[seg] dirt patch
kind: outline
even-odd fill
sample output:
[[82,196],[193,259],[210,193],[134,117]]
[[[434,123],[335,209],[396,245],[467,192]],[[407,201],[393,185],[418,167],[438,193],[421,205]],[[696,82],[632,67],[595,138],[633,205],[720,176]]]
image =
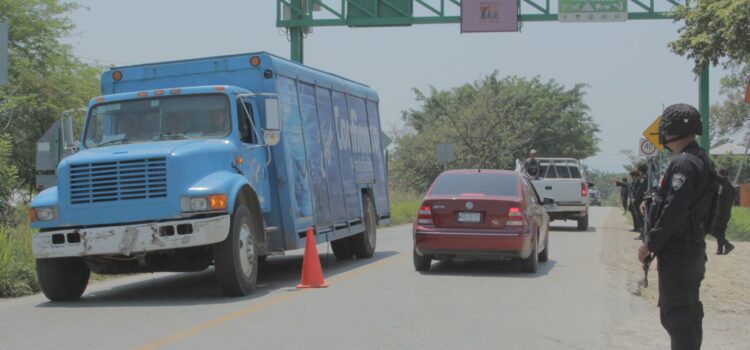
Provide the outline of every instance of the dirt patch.
[[[620,210],[612,210],[600,231],[602,235],[601,259],[609,275],[608,284],[616,289],[626,290],[633,300],[625,300],[626,306],[621,305],[612,307],[613,327],[610,342],[617,348],[631,348],[626,342],[632,344],[632,348],[644,348],[668,347],[668,336],[659,323],[657,302],[658,292],[656,262],[650,267],[648,288],[643,287],[643,272],[637,258],[637,250],[641,242],[634,239],[638,234],[628,230],[628,223]],[[750,334],[747,330],[747,325],[750,320],[750,242],[733,242],[737,248],[729,255],[718,256],[713,254],[716,248],[716,241],[707,241],[708,260],[706,276],[701,286],[701,298],[704,305],[704,349],[746,349],[750,341]]]

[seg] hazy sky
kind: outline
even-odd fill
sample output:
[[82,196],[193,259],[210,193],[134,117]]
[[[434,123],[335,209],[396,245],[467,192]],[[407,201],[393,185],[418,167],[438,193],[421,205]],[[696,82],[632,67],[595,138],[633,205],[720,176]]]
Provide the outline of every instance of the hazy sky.
[[[460,24],[426,25],[392,28],[316,27],[305,41],[305,64],[339,74],[374,87],[379,92],[382,124],[386,132],[394,128],[402,128],[401,111],[418,107],[411,88],[426,91],[430,86],[445,89],[476,80],[495,71],[507,75],[553,79],[569,87],[581,82],[588,85],[586,99],[595,120],[600,125],[601,153],[584,161],[589,167],[620,172],[625,158],[619,152],[625,149],[636,151],[640,134],[660,112],[663,106],[679,102],[698,105],[698,83],[687,60],[672,53],[666,48],[667,43],[677,37],[678,25],[668,20],[642,21],[620,23],[581,23],[529,22],[524,24],[521,33],[460,34]],[[290,45],[284,30],[276,27],[276,0],[219,0],[207,1],[185,0],[131,0],[125,1],[77,0],[88,8],[77,11],[70,16],[77,27],[68,41],[77,55],[86,61],[117,65],[135,64],[257,51],[266,51],[289,58]],[[718,99],[718,82],[723,73],[720,69],[711,69],[711,103]]]

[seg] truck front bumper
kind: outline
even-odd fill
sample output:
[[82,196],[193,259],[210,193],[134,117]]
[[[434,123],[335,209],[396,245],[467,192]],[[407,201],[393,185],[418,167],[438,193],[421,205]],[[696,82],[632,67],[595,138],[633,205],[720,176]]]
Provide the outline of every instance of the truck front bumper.
[[228,236],[230,225],[230,215],[222,215],[207,218],[182,220],[91,228],[71,229],[65,229],[43,232],[34,235],[32,245],[33,254],[37,258],[75,257],[99,255],[120,255],[129,256],[135,253],[173,249],[207,245],[223,241]]

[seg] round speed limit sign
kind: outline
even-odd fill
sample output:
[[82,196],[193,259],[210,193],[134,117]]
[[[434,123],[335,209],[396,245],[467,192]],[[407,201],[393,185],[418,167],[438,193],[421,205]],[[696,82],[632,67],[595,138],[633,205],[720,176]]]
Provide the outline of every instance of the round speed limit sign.
[[645,139],[641,139],[639,149],[640,149],[640,153],[644,156],[651,156],[655,154],[657,150],[657,149],[653,143]]

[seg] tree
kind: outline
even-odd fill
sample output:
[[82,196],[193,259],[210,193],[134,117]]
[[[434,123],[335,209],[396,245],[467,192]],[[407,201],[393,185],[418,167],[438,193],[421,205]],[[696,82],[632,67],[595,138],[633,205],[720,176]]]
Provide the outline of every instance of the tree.
[[747,86],[747,80],[750,75],[750,64],[739,67],[735,65],[730,74],[722,78],[720,84],[720,93],[727,98],[721,103],[711,106],[712,139],[719,143],[729,142],[737,136],[750,132],[749,126],[750,118],[750,105],[744,101],[745,93]]
[[580,84],[568,90],[554,81],[542,82],[540,78],[526,79],[514,76],[498,79],[496,72],[479,81],[443,91],[431,87],[429,96],[415,89],[416,99],[422,103],[421,109],[405,111],[402,118],[414,132],[396,132],[395,139],[397,148],[393,158],[393,178],[402,188],[423,191],[444,168],[436,160],[436,145],[443,143],[454,145],[456,159],[450,163],[450,168],[513,168],[515,159],[524,159],[530,149],[538,149],[540,156],[585,158],[598,152],[596,133],[600,130],[588,113],[588,107],[583,99],[585,86]]
[[10,137],[4,134],[0,134],[0,225],[8,215],[9,206],[7,202],[13,192],[17,183],[17,169],[10,163],[11,147]]
[[683,5],[676,5],[671,13],[672,18],[676,21],[685,20],[685,25],[678,30],[679,38],[669,44],[670,49],[677,54],[686,56],[695,62],[694,71],[697,75],[702,69],[710,64],[717,66],[722,59],[726,59],[724,65],[750,63],[750,0],[697,0],[693,5],[689,0]]
[[70,33],[74,26],[64,14],[81,7],[79,5],[58,0],[0,0],[0,14],[9,24],[9,83],[0,88],[0,133],[10,133],[12,137],[12,152],[11,164],[17,168],[20,182],[24,184],[32,184],[35,176],[35,159],[36,141],[60,116],[63,111],[83,107],[91,97],[98,94],[98,78],[100,68],[84,64],[72,54],[71,46],[62,43],[61,39]]

